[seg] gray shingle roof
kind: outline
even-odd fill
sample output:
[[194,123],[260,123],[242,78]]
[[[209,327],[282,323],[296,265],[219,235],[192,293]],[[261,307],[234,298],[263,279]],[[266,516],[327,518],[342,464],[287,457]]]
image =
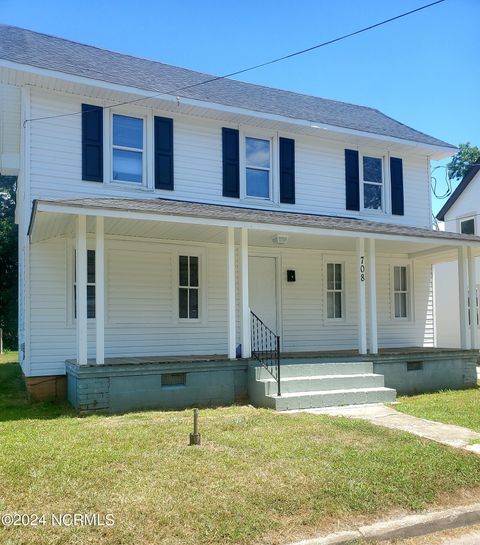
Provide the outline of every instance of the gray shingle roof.
[[387,116],[376,109],[228,79],[222,79],[182,91],[174,92],[179,88],[205,81],[213,76],[187,69],[94,47],[12,26],[0,25],[0,58],[10,61],[65,73],[160,93],[169,94],[272,114],[345,128],[437,146],[455,148],[449,144],[411,128]]
[[416,237],[443,240],[461,240],[480,244],[480,237],[476,236],[428,229],[349,218],[288,212],[263,210],[240,207],[217,205],[157,198],[145,199],[119,198],[79,198],[75,199],[42,200],[36,201],[35,208],[41,203],[50,203],[66,206],[113,210],[120,210],[130,212],[141,212],[218,220],[291,226],[333,230],[341,231]]

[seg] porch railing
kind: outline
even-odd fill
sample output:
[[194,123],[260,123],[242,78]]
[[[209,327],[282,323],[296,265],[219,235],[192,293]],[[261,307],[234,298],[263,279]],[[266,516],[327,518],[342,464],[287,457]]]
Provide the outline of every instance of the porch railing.
[[251,313],[251,345],[252,357],[256,359],[270,374],[277,381],[277,395],[281,397],[281,383],[280,360],[280,337],[275,334],[252,310]]

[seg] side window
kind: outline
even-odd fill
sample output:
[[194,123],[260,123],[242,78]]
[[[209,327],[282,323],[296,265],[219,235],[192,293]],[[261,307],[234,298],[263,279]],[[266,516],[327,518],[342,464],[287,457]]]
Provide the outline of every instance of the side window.
[[[87,250],[87,318],[91,319],[95,318],[95,250]],[[74,316],[76,319],[77,298],[76,275],[76,252],[75,250],[74,259],[74,283],[73,287],[74,293]]]
[[340,319],[344,318],[344,312],[343,308],[344,300],[344,282],[343,265],[340,263],[327,263],[327,282],[326,286],[327,302],[327,319]]
[[393,287],[394,309],[394,318],[408,318],[409,312],[409,287],[408,270],[407,266],[393,266]]
[[179,258],[179,280],[178,278],[179,316],[180,319],[198,319],[200,311],[199,304],[199,256],[187,256],[181,255]]
[[463,234],[475,235],[475,219],[473,218],[467,218],[469,219],[460,220],[460,232]]

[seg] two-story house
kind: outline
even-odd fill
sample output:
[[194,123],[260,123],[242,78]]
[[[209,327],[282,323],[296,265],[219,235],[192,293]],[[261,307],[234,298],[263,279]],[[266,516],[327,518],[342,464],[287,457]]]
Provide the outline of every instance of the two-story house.
[[221,78],[4,25],[0,29],[1,136],[0,172],[18,175],[17,211],[20,270],[20,364],[33,397],[60,395],[67,376],[69,400],[82,411],[229,403],[246,398],[257,404],[281,409],[393,400],[396,390],[404,392],[474,384],[477,335],[466,319],[455,325],[470,342],[459,350],[436,350],[432,300],[432,263],[461,259],[461,314],[466,317],[467,278],[480,251],[480,237],[433,231],[431,226],[430,160],[451,156],[455,147],[404,125],[374,109]]
[[[458,285],[459,272],[456,262],[438,263],[434,268],[434,284],[435,290],[434,294],[437,347],[461,347],[465,341],[459,328],[452,327],[452,323],[458,323],[460,319],[459,310],[459,300],[462,292],[451,288]],[[442,227],[445,231],[476,235],[480,232],[480,161],[476,162],[466,173],[464,177],[437,214],[437,219],[443,223]],[[475,298],[478,306],[478,288],[480,284],[480,276],[479,259],[476,258],[476,278],[477,294]],[[468,318],[468,323],[470,323],[471,316],[469,311]],[[479,324],[477,309],[477,329]],[[468,296],[467,305],[469,305],[470,296]]]

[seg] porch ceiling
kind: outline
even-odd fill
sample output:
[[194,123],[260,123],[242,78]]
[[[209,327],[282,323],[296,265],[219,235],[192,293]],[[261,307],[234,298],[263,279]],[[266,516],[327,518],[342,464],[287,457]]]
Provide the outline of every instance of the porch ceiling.
[[[115,217],[105,217],[105,236],[112,236],[199,243],[225,244],[226,236],[225,226],[204,224],[184,223],[173,221],[152,221],[148,219],[135,219]],[[275,225],[276,229],[260,225],[250,228],[247,223],[244,227],[249,227],[249,246],[263,248],[309,249],[314,250],[355,252],[357,236],[347,231],[340,232],[337,230],[330,232],[322,230],[317,233],[288,232],[283,225]],[[457,259],[457,247],[453,245],[444,245],[442,240],[434,241],[414,237],[398,239],[387,238],[378,238],[369,233],[369,237],[377,238],[376,249],[378,254],[400,255],[412,258],[425,259],[433,263],[438,262],[452,261]],[[37,210],[31,224],[30,235],[33,243],[60,237],[74,238],[76,214],[60,213]],[[87,217],[87,232],[91,235],[95,234],[95,216],[91,215]],[[275,234],[284,234],[288,236],[287,244],[279,245],[274,240]],[[473,249],[475,255],[480,255],[480,244]],[[236,242],[239,242],[238,232]]]

